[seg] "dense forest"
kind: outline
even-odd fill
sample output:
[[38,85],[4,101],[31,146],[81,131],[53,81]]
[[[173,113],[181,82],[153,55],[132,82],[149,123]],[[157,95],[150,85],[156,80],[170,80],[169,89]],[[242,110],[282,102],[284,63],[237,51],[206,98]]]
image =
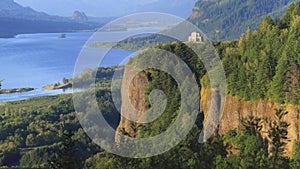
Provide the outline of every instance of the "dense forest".
[[[198,144],[198,137],[202,128],[203,118],[202,112],[188,137],[177,146],[170,151],[158,156],[144,159],[134,159],[124,158],[104,152],[99,153],[87,161],[87,168],[123,168],[126,164],[126,168],[200,168],[237,168],[299,168],[299,145],[295,143],[293,152],[290,157],[286,157],[284,146],[290,141],[287,137],[289,124],[283,120],[285,115],[289,113],[282,109],[277,109],[273,119],[262,119],[251,116],[242,119],[243,128],[239,131],[233,130],[222,136],[216,135],[207,142],[203,144]],[[299,33],[299,21],[300,3],[296,3],[291,5],[283,18],[274,20],[270,17],[266,17],[259,25],[259,28],[252,33],[250,29],[237,41],[215,43],[217,50],[222,58],[227,77],[227,94],[239,97],[247,100],[268,99],[287,104],[288,103],[299,104],[299,80],[300,76],[299,71]],[[173,119],[178,113],[178,108],[180,101],[178,87],[173,79],[166,73],[155,70],[145,72],[151,81],[148,89],[146,93],[154,89],[160,89],[164,91],[168,99],[167,107],[164,113],[158,120],[146,125],[132,124],[131,128],[138,128],[139,134],[130,132],[123,129],[121,132],[133,137],[151,137],[165,131],[173,123]],[[209,88],[209,81],[202,64],[188,47],[182,43],[173,43],[171,44],[157,45],[153,47],[166,50],[175,54],[187,63],[201,83],[201,87]],[[157,61],[155,60],[145,60],[140,62],[135,57],[131,62],[137,65],[141,65]],[[266,133],[262,132],[262,122],[268,122],[269,129]],[[176,68],[176,63],[167,62],[174,65],[174,71],[181,71]],[[192,95],[190,99],[194,99]]]
[[[193,14],[189,17],[188,21],[195,25],[212,41],[222,41],[229,40],[238,39],[242,33],[244,33],[249,27],[253,32],[259,25],[260,21],[264,19],[266,16],[270,16],[274,19],[282,17],[289,6],[291,2],[295,2],[298,0],[278,0],[274,1],[264,0],[201,0],[197,1],[193,10]],[[102,47],[113,46],[118,49],[138,50],[146,48],[159,43],[163,43],[172,42],[177,40],[157,34],[155,35],[150,35],[142,37],[135,37],[129,38],[116,44],[97,42],[90,46],[97,47]]]
[[278,0],[274,1],[264,0],[199,0],[196,4],[192,15],[189,19],[192,23],[196,25],[209,37],[214,41],[225,40],[238,39],[241,33],[243,33],[249,26],[252,30],[256,29],[260,21],[265,17],[269,15],[275,18],[283,15],[288,6],[290,2],[294,2],[297,0]]
[[300,3],[292,4],[281,20],[278,19],[274,20],[270,17],[266,17],[259,25],[258,29],[252,32],[249,28],[246,33],[238,40],[216,44],[216,46],[221,54],[227,78],[227,90],[229,95],[237,96],[246,100],[269,99],[281,103],[285,103],[300,104],[300,46],[299,42],[300,32]]
[[[46,168],[52,166],[52,168],[65,168],[69,165],[78,165],[74,168],[82,168],[86,159],[101,151],[101,148],[92,142],[82,129],[77,119],[72,101],[72,95],[66,94],[67,95],[51,96],[30,99],[22,101],[3,103],[0,106],[1,118],[0,141],[0,166],[20,166],[26,168]],[[98,90],[96,93],[99,106],[112,126],[116,128],[119,122],[119,115],[114,108],[111,98],[110,92],[105,90]]]
[[[65,95],[48,96],[13,102],[0,103],[0,121],[1,125],[0,134],[0,166],[20,166],[26,168],[62,168],[68,163],[73,163],[77,166],[74,168],[82,168],[85,160],[101,150],[101,148],[92,142],[85,133],[78,121],[74,108],[71,94],[63,94]],[[80,75],[72,79],[65,79],[63,80],[74,81],[80,85],[86,84],[91,85],[96,84],[97,87],[96,92],[97,100],[105,117],[115,129],[119,123],[119,115],[113,104],[110,93],[107,89],[110,85],[110,81],[117,67],[99,68],[93,70],[89,69],[84,70]],[[96,76],[96,81],[92,77]]]
[[[105,151],[91,141],[79,124],[72,101],[72,95],[66,95],[50,96],[0,104],[0,166],[6,166],[18,168],[118,168],[211,168],[223,169],[248,168],[289,168],[296,169],[300,167],[300,143],[295,143],[293,152],[289,158],[285,154],[285,145],[290,141],[287,137],[289,124],[283,118],[289,113],[279,108],[271,119],[262,119],[251,116],[241,119],[242,127],[240,131],[230,130],[224,135],[216,134],[205,143],[201,144],[198,143],[199,134],[203,127],[204,116],[203,112],[200,113],[192,129],[185,140],[169,151],[154,157],[139,159],[123,158]],[[283,104],[300,104],[300,2],[291,5],[281,20],[267,17],[260,23],[258,29],[253,32],[249,29],[239,40],[219,43],[214,44],[222,59],[227,77],[227,94],[252,101],[259,99],[273,100]],[[169,74],[154,69],[150,71],[144,71],[150,82],[145,94],[149,94],[152,89],[160,89],[164,91],[168,99],[164,114],[158,119],[149,124],[143,125],[134,124],[130,126],[138,133],[127,132],[124,128],[121,132],[131,137],[151,137],[165,131],[174,121],[177,115],[180,104],[180,91],[175,81]],[[92,78],[95,74],[97,87],[96,94],[98,105],[105,118],[113,128],[117,128],[120,120],[120,115],[116,109],[112,100],[110,91],[106,90],[110,85],[110,80],[116,68],[100,68],[93,70],[85,70],[83,74],[72,80],[84,85],[90,85],[94,82]],[[173,53],[182,59],[196,75],[199,87],[210,88],[209,81],[205,69],[197,55],[182,42],[156,45],[151,48],[162,49]],[[130,61],[130,64],[143,65],[156,60],[145,60],[141,62],[137,59],[139,55]],[[267,133],[262,132],[262,122],[267,123],[269,127]],[[176,69],[177,63],[171,63],[174,72],[181,73],[179,69]],[[197,89],[190,89],[191,93],[190,100],[194,99],[193,91]],[[81,101],[85,101],[84,96]]]

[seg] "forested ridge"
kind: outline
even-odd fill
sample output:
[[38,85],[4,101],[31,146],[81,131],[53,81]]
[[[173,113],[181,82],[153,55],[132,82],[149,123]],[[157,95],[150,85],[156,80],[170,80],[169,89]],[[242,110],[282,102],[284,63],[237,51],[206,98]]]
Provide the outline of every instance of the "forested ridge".
[[244,32],[249,26],[252,30],[256,29],[260,21],[265,17],[269,15],[275,18],[280,18],[284,14],[290,2],[295,2],[298,0],[278,0],[274,1],[266,0],[198,0],[194,8],[193,13],[189,19],[192,23],[198,26],[208,37],[214,41],[238,39],[240,34]]
[[[74,168],[73,163],[79,164],[75,168],[82,168],[85,160],[86,159],[96,153],[101,151],[101,148],[92,142],[82,129],[77,119],[72,101],[72,95],[68,94],[63,95],[41,97],[21,101],[4,103],[0,104],[0,121],[1,125],[0,134],[0,166],[20,166],[26,168],[49,168],[51,163],[54,168],[62,164],[71,163],[72,168]],[[116,128],[119,122],[119,115],[114,107],[112,103],[110,92],[106,90],[97,90],[96,94],[98,103],[100,108],[111,125]]]
[[216,46],[220,53],[223,61],[223,65],[226,72],[227,82],[227,91],[229,95],[237,96],[246,100],[269,99],[281,103],[285,103],[300,104],[300,35],[300,3],[296,3],[291,5],[281,20],[277,19],[275,20],[270,17],[266,17],[259,25],[258,29],[252,32],[249,28],[247,31],[239,40],[219,43]]
[[[283,118],[289,113],[282,109],[275,110],[274,118],[264,119],[251,116],[241,119],[242,126],[240,131],[231,130],[225,135],[216,134],[204,144],[198,144],[199,134],[203,127],[204,113],[200,113],[195,124],[186,139],[169,151],[155,157],[140,159],[133,159],[120,157],[104,151],[87,137],[80,125],[75,114],[71,95],[57,95],[0,104],[0,166],[16,166],[16,168],[122,168],[128,169],[133,168],[216,168],[220,169],[251,168],[279,168],[277,169],[288,168],[296,169],[300,167],[300,143],[295,143],[293,152],[290,157],[286,156],[284,147],[290,141],[287,137],[289,124]],[[227,78],[227,94],[252,101],[260,99],[271,100],[284,104],[300,104],[300,2],[291,5],[281,20],[267,17],[260,23],[258,29],[254,31],[249,30],[238,40],[218,43],[214,44],[222,59]],[[166,109],[163,115],[158,119],[149,124],[140,126],[133,123],[132,127],[139,130],[139,134],[129,133],[125,129],[121,131],[132,137],[151,137],[165,131],[173,122],[177,115],[180,104],[180,92],[174,79],[166,73],[154,70],[144,72],[151,81],[149,86],[145,92],[149,94],[152,89],[160,89],[164,91],[168,99]],[[114,68],[87,70],[76,79],[78,83],[91,84],[92,76],[96,73],[97,77],[96,81],[99,85],[104,84],[103,88],[95,90],[99,107],[107,120],[112,127],[117,128],[120,120],[120,116],[112,101],[111,94],[107,89],[110,84],[109,78],[113,75]],[[152,48],[163,49],[175,54],[187,63],[196,76],[199,87],[210,88],[209,81],[202,63],[196,55],[183,43],[170,43],[152,46]],[[147,64],[148,60],[139,63],[134,57],[130,64]],[[262,123],[268,124],[269,129],[265,134],[262,130]],[[179,73],[174,62],[172,68]],[[189,99],[193,99],[192,93]],[[195,90],[191,88],[191,93]]]
[[[218,168],[222,169],[227,168],[299,168],[299,144],[295,143],[293,152],[290,157],[286,156],[285,151],[285,145],[292,140],[287,137],[289,124],[283,118],[288,114],[284,109],[278,109],[271,119],[263,119],[252,116],[241,119],[242,127],[239,131],[231,130],[223,136],[216,135],[204,144],[197,144],[198,137],[202,128],[203,114],[201,113],[188,137],[177,146],[171,150],[159,156],[143,159],[131,159],[119,157],[108,153],[101,153],[88,160],[87,166],[91,168],[121,168],[127,164],[126,168]],[[222,59],[227,77],[227,94],[251,101],[260,99],[271,100],[285,104],[299,104],[299,36],[299,21],[300,3],[296,3],[291,5],[282,19],[272,19],[272,17],[267,17],[261,21],[257,30],[252,32],[249,28],[239,40],[217,43],[214,44]],[[146,137],[153,136],[165,131],[172,123],[172,118],[176,117],[179,104],[180,101],[178,87],[172,78],[167,74],[163,72],[152,70],[151,73],[145,72],[151,81],[148,89],[146,93],[154,89],[159,89],[163,90],[168,98],[168,104],[166,110],[160,119],[146,125],[141,125],[133,123],[131,127],[137,128],[140,134],[139,137]],[[154,48],[164,49],[175,54],[185,61],[201,81],[201,86],[205,88],[210,88],[209,81],[202,64],[191,50],[185,45],[181,43],[171,43],[173,44],[156,45]],[[147,59],[141,62],[136,61],[135,64],[140,65],[157,61]],[[133,137],[137,137],[137,133],[127,132],[125,128],[121,132]],[[263,123],[269,127],[267,131],[262,131]],[[176,63],[167,62],[173,65],[175,71],[179,71],[176,67]],[[192,93],[193,89],[191,89],[191,99],[193,99]]]

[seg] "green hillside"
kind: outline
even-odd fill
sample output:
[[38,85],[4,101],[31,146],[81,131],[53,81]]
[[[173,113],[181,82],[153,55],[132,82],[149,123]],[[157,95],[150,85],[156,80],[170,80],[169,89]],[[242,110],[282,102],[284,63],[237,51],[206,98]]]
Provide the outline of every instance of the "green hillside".
[[[148,158],[136,159],[120,157],[105,151],[91,141],[81,127],[75,114],[71,95],[57,95],[0,104],[0,166],[6,166],[20,168],[58,168],[125,169],[137,169],[141,168],[150,169],[164,168],[169,169],[194,169],[205,168],[228,169],[298,169],[300,165],[300,143],[295,143],[294,149],[290,157],[285,155],[285,145],[291,140],[287,137],[289,125],[285,120],[286,111],[281,109],[277,110],[273,118],[263,119],[251,116],[240,119],[242,125],[238,131],[232,130],[223,135],[216,134],[205,143],[199,144],[199,134],[203,127],[204,113],[200,113],[188,136],[174,148],[160,155]],[[233,96],[252,101],[260,99],[271,100],[284,104],[300,105],[300,2],[290,5],[283,18],[277,20],[267,17],[260,22],[257,29],[252,32],[249,28],[240,39],[226,42],[220,42],[214,44],[222,59],[227,78],[227,94]],[[174,122],[178,114],[178,109],[181,105],[180,92],[177,83],[169,74],[155,69],[141,72],[151,81],[145,93],[149,94],[152,89],[162,89],[168,99],[165,111],[159,118],[151,123],[140,125],[134,123],[130,126],[136,133],[126,133],[126,129],[122,130],[127,136],[145,138],[155,136],[167,130]],[[92,75],[97,74],[96,83],[105,84],[102,90],[96,90],[96,95],[98,106],[105,118],[115,130],[120,122],[120,115],[117,111],[112,100],[111,92],[105,89],[111,82],[106,79],[111,78],[115,68],[102,68],[93,70],[85,70],[80,78],[74,79],[79,83],[91,85]],[[210,88],[205,68],[197,56],[183,43],[173,43],[156,45],[151,48],[163,49],[175,54],[185,62],[195,74],[199,87]],[[136,58],[146,54],[142,53],[130,61],[131,64],[146,65],[150,62],[160,62],[155,59],[139,62]],[[172,64],[170,71],[180,74],[177,63],[169,60],[160,64]],[[191,87],[189,100],[195,100],[196,89]],[[87,102],[87,96],[83,92],[80,102]],[[267,131],[262,131],[262,123],[266,123],[269,127]],[[88,112],[80,112],[88,116]],[[171,142],[172,138],[166,139]],[[189,81],[189,77],[184,80]],[[188,116],[185,120],[189,120]]]
[[238,39],[242,33],[246,31],[249,26],[252,30],[256,29],[259,23],[262,19],[268,15],[272,15],[274,17],[280,17],[283,15],[289,4],[298,0],[199,0],[196,4],[193,10],[193,13],[189,19],[193,23],[199,27],[211,40],[225,40]]
[[281,103],[287,103],[300,104],[300,46],[299,42],[300,32],[300,3],[291,5],[282,20],[274,20],[270,17],[265,18],[259,25],[258,29],[252,32],[248,29],[245,35],[244,35],[237,41],[225,42],[218,45],[219,50],[222,51],[223,63],[226,73],[228,94],[231,95],[238,96],[247,100],[268,99]]
[[[216,43],[215,45],[222,58],[227,77],[227,84],[228,94],[236,96],[247,100],[270,99],[282,103],[300,104],[300,57],[299,53],[300,46],[299,42],[300,32],[300,3],[290,5],[282,20],[274,20],[270,17],[265,18],[259,25],[258,29],[252,32],[249,29],[246,34],[240,40],[227,42]],[[100,153],[87,161],[89,168],[122,168],[122,166],[128,166],[125,168],[200,168],[234,169],[243,168],[259,168],[264,169],[283,168],[290,169],[299,168],[300,163],[299,148],[299,144],[295,144],[295,148],[291,157],[286,157],[284,147],[289,141],[287,129],[290,125],[284,120],[284,116],[288,113],[283,110],[277,110],[274,119],[265,119],[270,125],[270,129],[267,131],[268,139],[264,138],[261,131],[261,127],[262,119],[251,116],[241,120],[242,125],[240,131],[230,131],[224,136],[216,136],[212,138],[205,144],[198,144],[197,139],[202,128],[203,114],[200,115],[188,137],[170,151],[158,156],[144,159],[132,159],[119,157],[108,153]],[[149,124],[141,126],[139,128],[140,137],[149,137],[157,135],[164,131],[173,124],[175,118],[178,114],[178,108],[180,104],[180,95],[175,81],[166,73],[158,71],[152,70],[152,73],[146,75],[152,80],[148,89],[160,89],[164,91],[168,99],[168,105],[163,115],[157,120]],[[186,62],[201,81],[204,88],[209,88],[209,82],[202,65],[192,51],[189,51],[185,45],[181,43],[174,43],[172,44],[156,45],[154,48],[164,49],[177,55]],[[146,58],[146,61],[135,63],[138,65],[150,63]],[[167,63],[174,64],[174,72],[181,71],[176,68],[176,63]],[[193,89],[191,89],[191,99],[193,100]],[[137,136],[133,132],[127,134]],[[172,137],[168,140],[172,141]],[[126,129],[121,130],[126,132]]]

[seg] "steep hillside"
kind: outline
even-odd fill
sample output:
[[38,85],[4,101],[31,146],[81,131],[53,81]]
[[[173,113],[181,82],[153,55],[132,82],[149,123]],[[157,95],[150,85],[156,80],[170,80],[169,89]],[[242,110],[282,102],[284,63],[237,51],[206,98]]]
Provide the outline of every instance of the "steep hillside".
[[90,29],[94,29],[102,24],[89,22],[85,20],[84,22],[65,17],[53,16],[42,12],[38,12],[34,10],[29,7],[24,7],[16,3],[12,0],[0,0],[0,25],[1,23],[0,32],[0,37],[12,37],[17,34],[28,33],[37,33],[60,32],[64,32],[78,30]]
[[18,4],[12,0],[1,0],[0,3],[0,17],[4,17],[21,19],[34,20],[48,20],[64,21],[62,20],[67,21],[67,18],[65,18],[57,16],[52,16],[42,12],[38,12],[29,7],[24,7]]
[[268,15],[271,15],[275,17],[281,17],[284,13],[290,3],[298,0],[278,0],[274,1],[266,0],[199,0],[194,7],[193,12],[189,19],[193,23],[195,24],[207,34],[209,38],[215,41],[218,40],[227,40],[236,39],[240,37],[241,33],[245,32],[249,26],[253,31],[257,27],[260,21],[261,20]]
[[[216,43],[215,46],[222,59],[227,79],[226,83],[227,95],[237,99],[242,99],[246,102],[249,101],[256,102],[264,99],[266,104],[270,103],[280,105],[287,105],[291,104],[296,105],[300,105],[300,59],[299,55],[300,17],[300,2],[290,6],[282,20],[274,20],[270,17],[265,18],[259,25],[258,29],[253,32],[248,28],[246,35],[242,36],[238,41],[232,41],[228,42]],[[198,79],[201,83],[202,90],[206,89],[215,90],[210,85],[208,74],[206,73],[202,64],[191,50],[184,43],[169,43],[171,44],[156,45],[152,48],[157,48],[166,50],[175,54],[187,63]],[[160,89],[165,89],[172,99],[177,96],[177,87],[169,76],[162,72],[154,73],[148,73],[147,77],[151,79],[146,93],[150,91],[156,87]],[[142,108],[145,101],[143,101],[144,93],[139,90],[144,90],[148,83],[145,79],[140,79],[141,84],[133,84],[132,95],[137,95],[131,97],[138,106]],[[146,65],[153,62],[159,62],[155,59],[134,63],[137,65]],[[177,64],[172,62],[173,70],[179,74]],[[271,108],[262,112],[263,113],[271,113]],[[172,110],[176,111],[176,106],[173,104]],[[202,48],[202,44],[198,44],[198,48]],[[160,60],[161,65],[167,64]],[[228,103],[230,106],[238,103]],[[136,58],[142,57],[139,54]],[[279,106],[273,106],[274,109]],[[132,59],[134,61],[139,59]],[[139,76],[140,78],[145,76]],[[140,101],[143,103],[138,103]]]
[[[218,125],[211,140],[217,139],[219,134],[227,147],[227,155],[212,158],[216,161],[207,168],[289,168],[288,165],[292,160],[299,149],[299,141],[300,85],[300,59],[299,55],[300,19],[300,2],[291,5],[281,20],[274,20],[270,17],[265,18],[253,33],[249,28],[246,34],[238,40],[234,41],[215,43],[216,48],[221,56],[227,79],[227,93],[225,105]],[[142,111],[150,107],[148,100],[149,92],[155,89],[163,90],[168,100],[166,108],[163,114],[153,122],[145,124],[135,123],[122,116],[116,135],[117,140],[123,134],[133,137],[146,138],[158,135],[166,131],[174,122],[179,113],[179,107],[184,101],[193,100],[195,92],[191,87],[189,99],[180,100],[180,92],[174,79],[164,72],[150,69],[152,71],[144,71],[131,82],[129,89],[122,98],[129,98],[135,108]],[[193,52],[189,51],[187,46],[181,43],[172,43],[161,45],[156,45],[152,48],[162,49],[173,53],[185,61],[201,83],[201,112],[189,136],[174,150],[183,148],[187,152],[197,155],[196,159],[200,161],[204,158],[202,152],[196,151],[202,148],[214,144],[210,142],[199,145],[193,141],[199,138],[199,130],[205,128],[208,120],[208,115],[218,113],[222,109],[218,105],[211,109],[212,103],[219,103],[223,101],[219,96],[220,91],[218,91],[210,85],[208,77],[202,65]],[[177,63],[170,61],[163,61],[154,59],[140,62],[135,58],[130,63],[138,66],[153,63],[172,65],[168,70],[180,74]],[[127,109],[129,102],[122,102],[122,113],[128,113],[133,115],[131,110]],[[176,159],[172,155],[177,154],[173,151],[161,155],[171,161]],[[219,148],[213,147],[209,151],[215,151]],[[187,119],[182,118],[185,122],[189,123]],[[171,143],[173,138],[167,138]],[[194,167],[196,162],[189,165]],[[136,58],[142,57],[139,54]],[[130,72],[125,70],[125,74]],[[197,44],[200,48],[201,44]]]
[[[239,131],[243,128],[241,119],[253,116],[257,118],[266,119],[271,119],[275,118],[275,114],[276,110],[282,108],[282,105],[273,101],[259,100],[252,102],[241,99],[231,96],[226,96],[226,102],[220,121],[218,128],[218,134],[224,135],[231,130],[235,130]],[[299,116],[300,110],[300,106],[293,105],[289,104],[284,106],[285,110],[289,112],[285,118],[285,119],[290,125],[288,129],[288,137],[290,140],[285,148],[288,155],[292,155],[293,146],[295,143],[300,142],[300,121]],[[214,91],[202,88],[201,92],[201,108],[204,113],[206,118],[209,113],[218,113],[213,111],[215,110],[210,111],[210,100],[215,98],[213,96]],[[265,138],[267,135],[269,127],[265,122],[263,130]]]
[[273,20],[269,17],[265,18],[259,25],[258,29],[252,32],[247,30],[246,34],[237,41],[227,42],[222,43],[217,46],[222,56],[223,63],[227,79],[227,91],[229,95],[235,96],[249,100],[254,101],[259,99],[272,100],[282,104],[300,104],[300,59],[299,55],[300,17],[300,3],[290,5],[282,20]]

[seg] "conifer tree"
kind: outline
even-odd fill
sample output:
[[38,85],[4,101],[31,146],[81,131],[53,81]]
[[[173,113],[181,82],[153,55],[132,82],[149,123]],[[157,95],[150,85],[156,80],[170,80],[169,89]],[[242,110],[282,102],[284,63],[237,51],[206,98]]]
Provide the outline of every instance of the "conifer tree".
[[73,135],[74,135],[73,131],[69,130],[63,134],[63,139],[61,148],[56,155],[56,156],[50,163],[50,168],[57,169],[79,169],[83,168],[84,162],[78,155],[76,144],[76,140],[73,139]]
[[289,124],[285,121],[284,120],[285,115],[289,114],[288,113],[282,109],[277,109],[276,112],[274,119],[269,125],[268,138],[269,136],[271,149],[270,150],[271,156],[271,160],[270,167],[275,169],[278,168],[278,169],[285,168],[288,164],[287,165],[287,160],[284,156],[285,152],[285,147],[287,143],[289,140],[287,136],[288,134],[288,130]]

